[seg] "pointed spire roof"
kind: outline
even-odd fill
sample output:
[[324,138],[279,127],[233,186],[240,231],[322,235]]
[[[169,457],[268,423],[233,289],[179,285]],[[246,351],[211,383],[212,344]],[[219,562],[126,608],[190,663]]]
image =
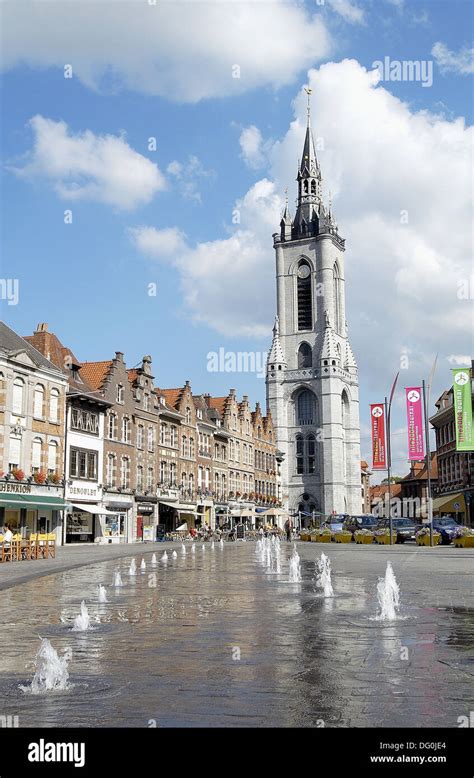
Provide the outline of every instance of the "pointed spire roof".
[[344,362],[344,367],[346,368],[357,367],[357,363],[348,339],[346,345],[346,350]]
[[282,217],[282,221],[280,222],[286,225],[287,225],[292,223],[291,216],[289,211],[288,198],[288,191],[289,190],[285,189],[285,208]]
[[279,328],[279,318],[280,317],[276,316],[274,325],[273,330],[273,338],[271,348],[269,352],[268,359],[268,363],[281,363],[286,364],[286,362],[283,350],[280,339]]
[[320,169],[316,154],[311,124],[310,96],[313,91],[309,88],[304,89],[306,90],[308,96],[307,117],[307,125],[305,139],[302,156],[299,169],[299,176],[304,177],[308,176],[315,177],[320,176]]

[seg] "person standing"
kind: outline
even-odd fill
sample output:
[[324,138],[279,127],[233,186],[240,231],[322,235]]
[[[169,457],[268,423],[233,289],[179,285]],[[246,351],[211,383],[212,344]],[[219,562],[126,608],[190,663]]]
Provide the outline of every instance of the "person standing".
[[292,524],[290,516],[285,523],[286,538],[288,542],[291,542],[292,530]]

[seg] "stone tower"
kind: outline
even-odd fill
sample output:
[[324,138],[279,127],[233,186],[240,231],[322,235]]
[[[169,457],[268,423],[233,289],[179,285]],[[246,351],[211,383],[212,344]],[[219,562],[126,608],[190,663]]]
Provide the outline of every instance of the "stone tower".
[[303,152],[297,175],[298,191],[296,214],[292,218],[287,203],[280,224],[280,231],[273,235],[276,257],[277,313],[268,360],[266,381],[267,403],[273,419],[278,448],[286,455],[282,466],[282,488],[284,503],[292,511],[360,514],[362,509],[361,494],[359,401],[357,364],[349,341],[345,310],[344,239],[340,237],[330,204],[326,207],[322,198],[322,179],[311,128],[308,89],[308,117]]

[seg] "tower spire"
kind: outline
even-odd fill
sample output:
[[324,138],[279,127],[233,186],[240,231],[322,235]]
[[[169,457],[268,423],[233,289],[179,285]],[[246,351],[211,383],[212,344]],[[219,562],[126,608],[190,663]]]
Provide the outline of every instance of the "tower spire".
[[299,166],[297,178],[298,184],[298,191],[297,210],[295,218],[295,225],[300,236],[318,234],[318,223],[321,200],[321,173],[316,153],[311,124],[311,104],[310,100],[312,92],[311,87],[304,87],[307,95],[307,124],[302,156]]

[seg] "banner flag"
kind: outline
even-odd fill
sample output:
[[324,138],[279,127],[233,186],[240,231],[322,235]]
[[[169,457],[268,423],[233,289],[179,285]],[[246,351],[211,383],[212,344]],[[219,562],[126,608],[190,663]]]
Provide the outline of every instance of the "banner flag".
[[422,387],[410,387],[406,389],[407,428],[408,432],[408,457],[410,461],[419,461],[424,459],[424,446],[423,423],[422,400]]
[[387,469],[386,445],[385,438],[385,411],[383,403],[370,404],[371,416],[372,444],[372,451],[373,469]]
[[474,451],[474,436],[472,412],[471,368],[457,368],[452,370],[453,376],[453,392],[456,439],[456,451]]

